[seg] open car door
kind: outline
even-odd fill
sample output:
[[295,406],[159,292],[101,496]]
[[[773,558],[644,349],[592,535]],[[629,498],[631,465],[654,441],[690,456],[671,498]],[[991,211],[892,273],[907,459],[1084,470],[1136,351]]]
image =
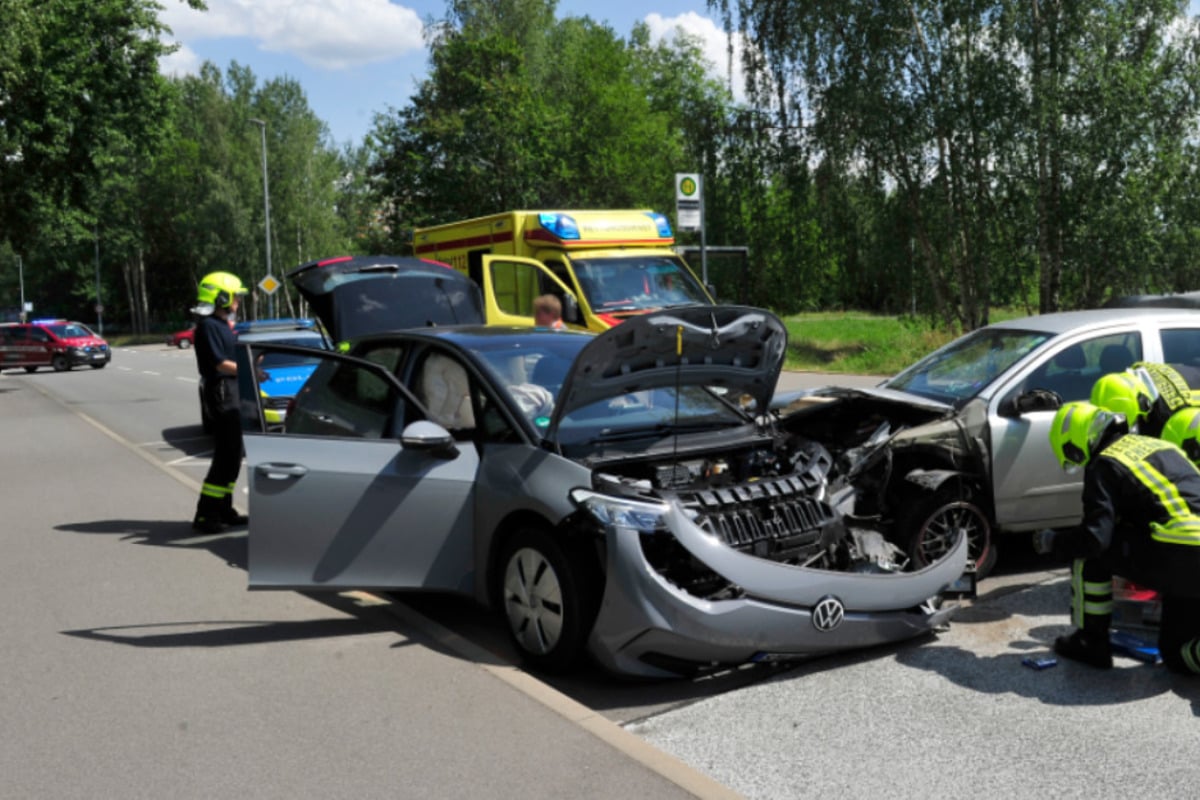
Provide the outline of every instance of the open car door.
[[533,300],[540,295],[553,294],[560,298],[563,308],[563,322],[575,329],[586,329],[574,293],[542,263],[532,259],[513,256],[483,255],[477,280],[483,291],[486,318],[489,325],[534,326]]
[[[296,396],[281,432],[267,432],[257,403],[242,403],[249,504],[249,582],[252,589],[424,588],[468,593],[472,590],[474,481],[480,460],[474,447],[457,447],[448,431],[424,419],[424,412],[401,383],[381,365],[324,350],[312,376]],[[246,344],[239,347],[239,364],[251,364],[278,346]],[[259,398],[256,370],[247,368],[242,374],[241,396]]]

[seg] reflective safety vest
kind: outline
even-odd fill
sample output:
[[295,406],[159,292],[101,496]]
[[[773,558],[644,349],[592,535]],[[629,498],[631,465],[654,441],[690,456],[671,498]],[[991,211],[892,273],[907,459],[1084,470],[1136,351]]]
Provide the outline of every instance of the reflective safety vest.
[[1172,413],[1180,409],[1194,404],[1191,388],[1177,370],[1165,364],[1150,362],[1140,362],[1133,365],[1132,369],[1144,369],[1151,378],[1161,398]]
[[[1149,456],[1162,451],[1178,450],[1176,446],[1167,442],[1143,436],[1124,436],[1103,451],[1102,456],[1112,458],[1128,468],[1132,475],[1156,497],[1167,517],[1165,522],[1150,522],[1151,537],[1156,541],[1165,544],[1200,547],[1200,518],[1181,495],[1173,482],[1169,480],[1148,460]],[[1187,458],[1180,450],[1180,457]]]

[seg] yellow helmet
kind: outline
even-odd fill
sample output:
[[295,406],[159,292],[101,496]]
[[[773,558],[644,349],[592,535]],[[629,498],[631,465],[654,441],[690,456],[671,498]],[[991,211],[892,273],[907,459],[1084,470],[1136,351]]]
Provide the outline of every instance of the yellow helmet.
[[1093,454],[1094,449],[1109,426],[1118,419],[1116,414],[1085,401],[1076,401],[1065,404],[1056,412],[1049,435],[1052,450],[1060,465],[1065,470],[1086,465]]
[[1193,462],[1200,462],[1200,408],[1194,407],[1187,407],[1176,412],[1169,418],[1162,431],[1161,438],[1180,447]]
[[247,290],[238,277],[228,272],[219,271],[205,275],[200,281],[197,294],[197,303],[210,305],[220,308],[227,308],[232,304],[234,297],[247,294]]
[[1154,397],[1139,374],[1131,371],[1124,371],[1101,376],[1093,386],[1090,398],[1091,404],[1111,412],[1123,415],[1131,426],[1145,418],[1153,405]]

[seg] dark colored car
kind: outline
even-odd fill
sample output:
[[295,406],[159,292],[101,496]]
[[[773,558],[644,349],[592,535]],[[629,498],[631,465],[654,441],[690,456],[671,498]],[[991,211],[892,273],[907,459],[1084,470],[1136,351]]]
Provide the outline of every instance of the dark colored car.
[[485,323],[481,288],[465,275],[446,265],[420,259],[388,256],[348,257],[310,261],[290,271],[288,276],[336,343],[346,342],[364,335],[383,331],[432,326],[478,324]]
[[0,324],[0,370],[20,367],[31,373],[42,367],[50,367],[56,371],[65,371],[77,366],[87,365],[94,369],[101,369],[111,361],[111,348],[107,342],[82,323],[59,319],[20,323]]

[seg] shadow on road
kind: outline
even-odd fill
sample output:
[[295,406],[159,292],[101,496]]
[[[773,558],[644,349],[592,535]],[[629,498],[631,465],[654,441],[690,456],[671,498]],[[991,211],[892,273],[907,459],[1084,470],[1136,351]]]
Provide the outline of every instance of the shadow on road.
[[380,614],[329,619],[281,622],[276,621],[198,621],[105,627],[62,631],[67,636],[147,648],[204,647],[221,647],[347,636],[354,636],[391,629],[390,618]]
[[234,529],[220,534],[210,535],[197,534],[191,527],[190,521],[178,520],[132,520],[116,519],[55,525],[56,530],[77,533],[115,535],[122,540],[139,544],[165,547],[208,550],[231,566],[245,570],[248,564],[247,543],[247,533],[245,529]]
[[[212,438],[204,432],[202,425],[198,422],[194,425],[162,429],[162,440],[181,453],[190,456],[211,453],[213,446]],[[199,416],[199,408],[195,413]]]

